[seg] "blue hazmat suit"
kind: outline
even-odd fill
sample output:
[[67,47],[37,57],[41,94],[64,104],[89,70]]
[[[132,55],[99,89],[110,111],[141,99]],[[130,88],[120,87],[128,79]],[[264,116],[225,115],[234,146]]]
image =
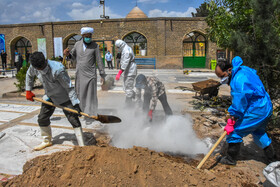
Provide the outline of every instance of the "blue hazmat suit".
[[229,108],[228,111],[231,116],[238,118],[234,126],[234,130],[231,134],[227,136],[227,143],[238,143],[242,142],[242,138],[248,135],[248,134],[252,134],[256,144],[263,149],[271,144],[271,139],[266,135],[265,129],[269,119],[272,114],[273,109],[269,94],[266,92],[264,87],[260,79],[255,70],[246,66],[241,66],[243,62],[241,58],[238,56],[232,60],[232,66],[233,66],[231,79],[230,83],[232,100],[232,104]]

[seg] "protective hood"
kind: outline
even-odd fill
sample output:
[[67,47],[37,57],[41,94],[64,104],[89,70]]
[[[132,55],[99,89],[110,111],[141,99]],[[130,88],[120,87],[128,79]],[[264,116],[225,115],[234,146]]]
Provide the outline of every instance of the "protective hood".
[[125,45],[128,45],[122,40],[117,40],[115,44],[116,47],[119,48],[119,52],[122,52],[123,48],[124,50]]
[[233,58],[232,63],[233,68],[232,71],[232,76],[234,76],[239,69],[240,67],[243,63],[243,61],[241,57],[237,56]]

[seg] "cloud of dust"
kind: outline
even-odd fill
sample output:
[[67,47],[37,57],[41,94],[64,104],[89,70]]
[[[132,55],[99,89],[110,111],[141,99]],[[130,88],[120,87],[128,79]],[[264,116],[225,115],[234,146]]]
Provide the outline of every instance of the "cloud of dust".
[[160,116],[155,116],[152,123],[148,122],[146,115],[139,113],[135,114],[133,110],[127,111],[117,112],[119,112],[121,116],[122,122],[120,125],[108,125],[108,131],[112,139],[112,145],[119,148],[130,148],[134,146],[147,147],[152,150],[163,152],[167,152],[175,154],[179,154],[192,155],[200,153],[207,153],[208,149],[206,143],[197,138],[195,133],[192,127],[192,120],[190,116],[181,116],[175,115],[168,117],[164,120],[164,114]]

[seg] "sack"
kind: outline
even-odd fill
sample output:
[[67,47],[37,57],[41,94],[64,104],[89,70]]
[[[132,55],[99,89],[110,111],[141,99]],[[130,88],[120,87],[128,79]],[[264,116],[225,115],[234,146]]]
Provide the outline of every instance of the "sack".
[[263,169],[263,173],[267,180],[271,183],[276,186],[280,186],[280,161],[278,161],[270,163],[267,167]]

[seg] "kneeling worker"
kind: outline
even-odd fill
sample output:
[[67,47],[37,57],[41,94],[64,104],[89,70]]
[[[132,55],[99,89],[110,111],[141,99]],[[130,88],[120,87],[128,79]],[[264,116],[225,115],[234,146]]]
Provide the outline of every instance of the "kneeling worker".
[[[31,91],[33,87],[34,81],[34,77],[37,76],[40,81],[43,85],[45,92],[46,96],[45,100],[52,102],[57,105],[74,109],[81,113],[79,105],[80,101],[78,99],[70,78],[62,64],[56,61],[46,60],[42,52],[34,52],[30,58],[31,64],[26,74],[26,99],[32,101],[35,96]],[[50,124],[50,116],[55,112],[55,107],[42,103],[40,113],[38,117],[38,124],[39,124],[43,141],[42,143],[34,148],[35,151],[41,150],[47,147],[52,145],[52,136]],[[78,117],[81,115],[76,114],[63,110],[64,113],[69,121],[73,127],[79,146],[84,146],[83,132],[82,131],[81,124]]]
[[143,110],[147,112],[150,119],[151,121],[152,119],[152,114],[157,104],[157,100],[159,99],[163,107],[164,111],[166,115],[172,115],[173,113],[167,101],[167,99],[164,85],[163,84],[158,78],[153,76],[149,77],[147,75],[147,77],[142,74],[141,74],[137,76],[136,81],[135,88],[136,86],[136,101],[139,102],[141,101],[141,89],[144,89],[144,95]]

